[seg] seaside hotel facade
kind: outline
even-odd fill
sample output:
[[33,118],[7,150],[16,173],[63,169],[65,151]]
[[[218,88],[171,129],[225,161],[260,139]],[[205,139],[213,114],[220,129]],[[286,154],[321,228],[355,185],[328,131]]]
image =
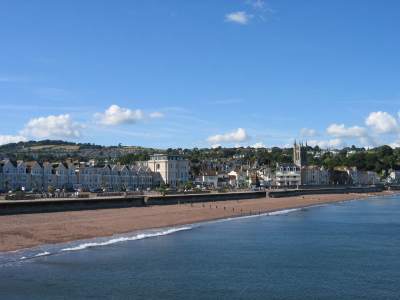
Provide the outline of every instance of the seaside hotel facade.
[[189,161],[185,159],[178,155],[153,154],[147,162],[147,165],[152,172],[160,176],[159,180],[163,183],[175,188],[180,184],[187,182],[189,179]]
[[132,191],[149,189],[157,187],[161,184],[166,184],[176,188],[179,184],[187,181],[189,176],[189,165],[188,161],[179,156],[164,156],[163,159],[157,160],[157,164],[152,163],[154,159],[135,165],[107,164],[103,165],[95,165],[91,163],[74,162],[70,161],[55,163],[31,161],[30,162],[5,160],[0,162],[0,191],[6,192],[12,190],[23,189],[27,191],[34,191],[38,192],[47,191],[51,188],[57,189],[95,191],[101,190],[108,191]]

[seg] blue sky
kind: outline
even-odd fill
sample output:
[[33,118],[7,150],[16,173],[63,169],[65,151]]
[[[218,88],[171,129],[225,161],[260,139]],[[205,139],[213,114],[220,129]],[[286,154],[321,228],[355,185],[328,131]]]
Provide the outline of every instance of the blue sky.
[[116,144],[161,147],[195,147],[247,145],[284,146],[299,138],[326,147],[341,147],[347,145],[375,146],[383,144],[400,145],[400,122],[398,112],[400,108],[400,35],[400,1],[316,1],[262,0],[142,1],[36,1],[0,0],[0,108],[3,113],[0,119],[0,143],[19,140],[53,138],[110,145]]

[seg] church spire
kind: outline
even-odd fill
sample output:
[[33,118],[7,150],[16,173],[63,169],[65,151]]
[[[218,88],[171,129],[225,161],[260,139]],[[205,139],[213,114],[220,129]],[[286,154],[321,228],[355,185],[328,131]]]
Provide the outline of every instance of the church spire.
[[293,161],[295,165],[301,168],[307,164],[307,143],[306,146],[305,148],[304,145],[303,141],[302,141],[298,143],[295,141],[293,149]]

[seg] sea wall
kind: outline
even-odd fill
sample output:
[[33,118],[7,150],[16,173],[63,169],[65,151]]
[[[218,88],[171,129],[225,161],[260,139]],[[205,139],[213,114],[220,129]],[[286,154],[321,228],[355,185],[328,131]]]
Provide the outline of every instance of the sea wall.
[[128,197],[126,198],[102,198],[80,199],[73,199],[29,200],[21,200],[0,202],[0,215],[20,214],[29,213],[36,213],[57,212],[68,211],[87,210],[98,209],[115,208],[136,207],[145,205],[143,197]]
[[213,201],[221,201],[247,199],[262,198],[266,196],[266,192],[239,192],[241,193],[190,194],[158,196],[133,196],[114,198],[106,197],[102,198],[78,199],[48,199],[26,200],[17,200],[0,202],[0,215],[56,212],[67,211],[88,210],[114,208],[118,208],[137,207],[149,205],[166,205],[182,203],[208,202]]
[[[69,198],[61,199],[57,198],[53,199],[22,200],[4,201],[0,201],[0,215],[15,214],[56,212],[99,209],[137,207],[156,205],[166,205],[205,202],[253,199],[266,197],[266,191],[256,191],[254,192],[242,192],[220,193],[173,195],[159,196],[132,196],[113,198],[107,197],[99,198],[67,199]],[[268,192],[269,197],[273,198],[282,197],[287,197],[303,195],[322,194],[366,193],[383,191],[383,187],[372,186],[374,187],[355,187],[335,188],[313,189],[303,189],[283,191],[272,191]]]
[[272,198],[287,197],[304,195],[327,194],[335,194],[358,193],[365,193],[380,192],[385,189],[381,186],[372,186],[370,187],[350,187],[334,188],[312,189],[303,189],[283,191],[273,191],[268,193],[268,196]]
[[145,197],[145,201],[146,205],[167,205],[183,203],[209,202],[216,201],[240,200],[247,199],[263,198],[267,196],[265,191],[257,191],[255,192],[243,192],[221,193],[197,194],[175,195],[157,196],[153,196]]

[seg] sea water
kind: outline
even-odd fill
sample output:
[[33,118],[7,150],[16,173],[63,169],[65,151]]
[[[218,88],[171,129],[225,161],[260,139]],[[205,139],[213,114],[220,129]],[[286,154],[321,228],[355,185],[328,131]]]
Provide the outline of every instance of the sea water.
[[147,231],[105,238],[42,247],[0,255],[0,299],[235,299],[400,299],[400,196],[391,196],[319,206],[303,209],[288,210],[260,216],[241,218]]

